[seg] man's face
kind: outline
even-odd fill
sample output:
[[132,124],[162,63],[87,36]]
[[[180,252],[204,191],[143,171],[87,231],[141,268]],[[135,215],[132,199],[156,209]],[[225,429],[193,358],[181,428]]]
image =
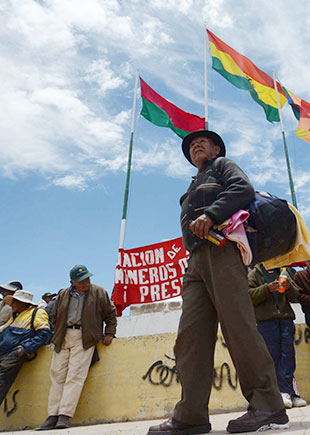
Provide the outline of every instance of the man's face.
[[14,292],[9,290],[3,289],[2,291],[3,297],[5,297],[9,295],[13,295],[14,293]]
[[46,303],[49,303],[51,301],[52,297],[53,296],[47,296],[43,298]]
[[90,278],[87,278],[79,282],[71,280],[71,284],[73,285],[75,289],[78,293],[82,293],[90,290]]
[[29,305],[23,302],[13,299],[12,302],[11,306],[13,314],[14,313],[20,313],[28,308]]
[[220,151],[220,147],[213,143],[212,139],[205,137],[196,137],[191,141],[190,146],[190,155],[192,163],[199,169],[200,169],[204,162],[208,160],[212,159],[216,157]]

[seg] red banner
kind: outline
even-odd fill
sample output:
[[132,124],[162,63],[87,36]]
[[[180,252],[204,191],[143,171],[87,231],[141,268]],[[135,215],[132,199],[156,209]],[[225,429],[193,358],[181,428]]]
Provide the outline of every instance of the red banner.
[[182,238],[177,238],[171,240],[156,244],[128,250],[119,250],[118,257],[118,263],[116,267],[114,287],[112,298],[116,306],[118,315],[121,316],[124,309],[131,304],[139,304],[160,301],[179,296],[181,296],[182,280],[187,264],[188,254],[182,242]]

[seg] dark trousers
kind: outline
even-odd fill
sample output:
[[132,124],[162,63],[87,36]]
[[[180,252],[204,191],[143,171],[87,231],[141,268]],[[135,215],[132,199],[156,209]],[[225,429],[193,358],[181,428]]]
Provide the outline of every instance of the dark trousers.
[[26,358],[25,356],[19,357],[16,350],[13,351],[0,356],[0,406],[7,394],[16,377]]
[[257,326],[259,331],[263,337],[275,365],[279,389],[284,393],[295,394],[293,388],[293,377],[296,366],[294,341],[295,327],[294,323],[292,319],[286,319],[284,320],[268,320],[259,322]]
[[305,313],[305,321],[308,327],[310,328],[310,311],[309,311]]
[[257,330],[253,306],[248,293],[248,284],[247,271],[243,264],[238,248],[232,242],[228,242],[221,248],[207,243],[195,250],[189,261],[188,269],[184,276],[182,293],[183,305],[175,348],[176,364],[182,387],[182,398],[176,405],[173,416],[177,421],[187,424],[204,424],[209,421],[208,406],[212,383],[212,378],[214,367],[214,354],[219,320],[223,335],[238,375],[242,392],[249,404],[249,408],[270,411],[277,411],[283,408],[283,402],[278,387],[274,365],[263,339]]

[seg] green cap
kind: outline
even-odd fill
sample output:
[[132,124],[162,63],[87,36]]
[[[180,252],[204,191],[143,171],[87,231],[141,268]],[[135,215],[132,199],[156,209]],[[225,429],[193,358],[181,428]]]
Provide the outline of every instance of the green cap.
[[82,265],[75,265],[70,271],[70,279],[77,282],[80,282],[87,278],[91,277],[93,274],[89,272],[86,266]]
[[42,299],[44,299],[46,297],[50,297],[51,296],[52,297],[56,296],[56,293],[53,293],[53,294],[49,292],[47,292],[42,295]]

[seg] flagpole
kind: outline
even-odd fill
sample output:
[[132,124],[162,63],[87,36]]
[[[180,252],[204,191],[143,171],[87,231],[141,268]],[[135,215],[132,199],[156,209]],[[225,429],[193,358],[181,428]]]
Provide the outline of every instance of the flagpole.
[[133,141],[134,131],[135,119],[136,105],[137,93],[139,73],[138,70],[136,74],[135,85],[133,103],[132,113],[131,132],[130,138],[128,158],[127,169],[126,184],[124,194],[123,210],[121,223],[120,236],[119,245],[119,249],[124,249],[124,242],[126,226],[127,210],[128,199],[129,191],[130,176],[132,156]]
[[207,80],[207,36],[206,25],[204,25],[204,88],[205,108],[205,129],[208,130],[208,108],[207,99],[208,95]]
[[293,204],[297,210],[297,207],[298,209],[297,203],[294,187],[289,157],[287,145],[286,140],[285,132],[284,130],[282,118],[280,105],[278,91],[276,83],[275,73],[273,71],[273,76],[274,86],[276,94],[278,109],[279,116],[282,133],[285,154],[286,160],[289,179],[289,182],[291,194]]

